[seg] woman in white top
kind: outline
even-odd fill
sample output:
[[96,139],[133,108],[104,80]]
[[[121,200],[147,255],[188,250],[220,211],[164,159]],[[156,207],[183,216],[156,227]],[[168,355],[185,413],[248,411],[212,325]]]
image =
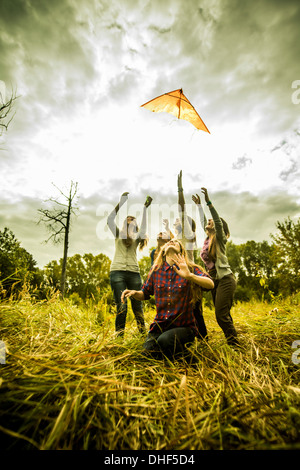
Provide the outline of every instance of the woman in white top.
[[[117,214],[128,198],[128,192],[122,194],[120,201],[110,215],[108,216],[107,223],[115,238],[115,251],[110,270],[110,284],[113,292],[117,310],[115,328],[118,335],[123,336],[125,328],[127,313],[127,302],[123,303],[121,301],[122,292],[126,289],[140,290],[142,283],[137,257],[137,247],[141,250],[147,245],[148,239],[146,232],[146,210],[152,202],[152,198],[148,196],[144,205],[143,210],[142,221],[140,231],[137,224],[136,218],[132,216],[127,216],[120,231],[116,224],[115,219]],[[132,309],[139,329],[141,333],[145,333],[145,326],[142,302],[136,300],[131,298]]]

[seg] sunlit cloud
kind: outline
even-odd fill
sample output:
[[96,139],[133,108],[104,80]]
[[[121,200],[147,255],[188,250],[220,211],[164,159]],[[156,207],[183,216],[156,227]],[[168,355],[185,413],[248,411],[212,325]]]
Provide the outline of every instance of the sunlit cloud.
[[[9,225],[28,246],[41,265],[58,252],[41,245],[44,235],[41,227],[35,228],[36,211],[45,199],[56,194],[52,182],[60,188],[78,180],[82,212],[74,226],[71,249],[111,253],[113,246],[110,240],[100,240],[97,233],[99,218],[97,211],[101,204],[116,204],[123,191],[129,191],[132,204],[141,204],[146,194],[152,194],[155,204],[176,205],[178,172],[182,170],[186,200],[191,204],[191,195],[205,185],[217,199],[218,210],[227,211],[234,239],[241,241],[251,237],[261,240],[273,230],[277,217],[297,216],[300,199],[299,174],[299,104],[291,97],[298,91],[291,85],[300,79],[299,60],[299,31],[300,9],[299,2],[289,1],[281,3],[264,0],[256,4],[247,0],[201,0],[132,1],[113,2],[109,1],[33,0],[2,1],[0,6],[0,79],[8,94],[13,89],[17,89],[16,113],[7,132],[2,137],[0,155],[0,180],[1,226]],[[210,135],[195,129],[191,124],[164,113],[158,115],[141,108],[142,104],[158,95],[181,87],[211,131]],[[150,229],[155,234],[160,225],[156,221]],[[255,217],[259,222],[253,231]],[[39,242],[34,241],[38,232]]]

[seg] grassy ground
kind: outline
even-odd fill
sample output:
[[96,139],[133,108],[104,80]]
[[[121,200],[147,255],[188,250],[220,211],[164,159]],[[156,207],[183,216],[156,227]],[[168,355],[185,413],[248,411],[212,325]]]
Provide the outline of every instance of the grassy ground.
[[[26,297],[19,301],[1,302],[0,307],[0,338],[6,345],[6,364],[0,365],[0,445],[2,449],[20,450],[27,449],[169,450],[234,449],[256,450],[263,449],[300,449],[300,388],[299,383],[300,365],[292,362],[292,343],[300,338],[299,297],[277,306],[279,310],[271,312],[274,307],[263,303],[236,304],[232,313],[242,346],[241,350],[237,351],[228,347],[211,311],[205,308],[205,317],[209,333],[209,343],[196,342],[191,349],[193,361],[178,360],[174,363],[146,358],[140,354],[143,341],[130,314],[124,340],[114,337],[114,319],[103,304],[99,311],[81,309],[54,296],[48,302],[34,303]],[[146,313],[147,325],[152,321],[155,313],[149,309]]]

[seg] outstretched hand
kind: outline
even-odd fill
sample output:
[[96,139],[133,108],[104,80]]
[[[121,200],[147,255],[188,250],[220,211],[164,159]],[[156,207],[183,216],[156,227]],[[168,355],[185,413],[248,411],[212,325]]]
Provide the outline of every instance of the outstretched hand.
[[191,273],[188,267],[185,259],[183,255],[181,254],[174,254],[171,259],[175,263],[173,266],[173,270],[179,275],[185,279],[189,279],[191,275]]
[[123,204],[125,203],[128,198],[129,192],[125,192],[121,195],[120,199],[120,203]]
[[126,298],[133,296],[136,292],[135,290],[131,290],[125,289],[122,293],[121,298],[121,302],[124,303]]
[[170,230],[169,224],[169,220],[167,219],[163,219],[163,225],[166,233],[167,231],[167,234]]
[[147,209],[150,205],[153,199],[149,196],[147,196],[146,200],[144,206],[145,204],[145,206]]
[[206,188],[202,187],[201,190],[201,191],[204,195],[205,197],[205,201],[207,204],[210,200],[208,194],[208,192]]
[[182,190],[183,189],[182,184],[182,170],[180,170],[180,172],[178,176],[177,181],[178,190]]
[[201,202],[200,198],[198,194],[194,195],[192,195],[192,199],[193,201],[196,205],[200,205],[201,203]]

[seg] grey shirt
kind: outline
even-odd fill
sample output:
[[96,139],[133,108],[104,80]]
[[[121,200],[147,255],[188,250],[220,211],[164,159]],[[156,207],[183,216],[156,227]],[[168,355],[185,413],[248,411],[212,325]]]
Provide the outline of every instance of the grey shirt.
[[[217,272],[216,279],[221,279],[225,276],[232,273],[226,254],[226,248],[227,238],[224,231],[222,222],[216,210],[212,204],[208,206],[211,213],[212,218],[214,222],[216,234],[216,239],[217,243],[215,267]],[[206,218],[201,204],[197,205],[199,212],[201,224],[204,230],[207,224],[207,220]]]

